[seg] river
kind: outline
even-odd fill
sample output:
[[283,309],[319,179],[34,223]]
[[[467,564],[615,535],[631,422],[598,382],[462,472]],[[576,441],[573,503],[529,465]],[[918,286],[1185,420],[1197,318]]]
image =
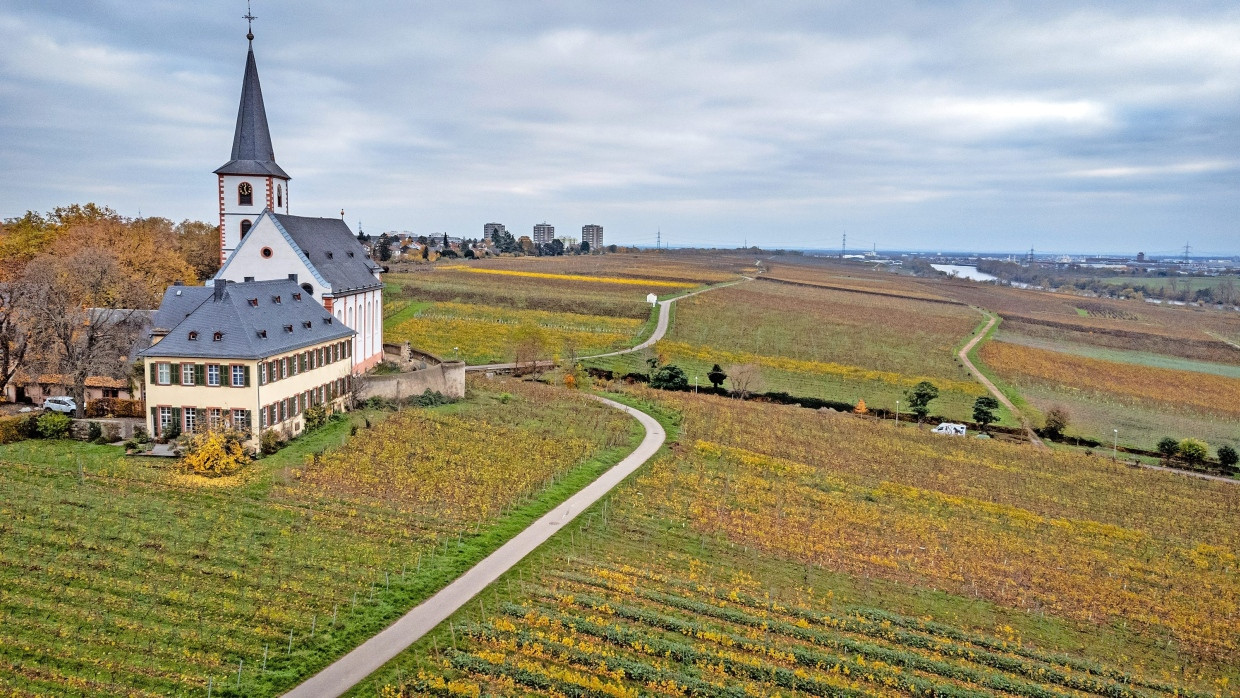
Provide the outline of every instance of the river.
[[995,276],[980,272],[975,266],[932,264],[931,266],[938,271],[962,278],[978,281],[993,281],[998,279]]

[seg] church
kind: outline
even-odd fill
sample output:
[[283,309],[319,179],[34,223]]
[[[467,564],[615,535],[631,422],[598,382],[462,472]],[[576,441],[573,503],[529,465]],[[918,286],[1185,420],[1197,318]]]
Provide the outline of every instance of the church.
[[[216,170],[222,267],[204,287],[170,286],[153,318],[149,345],[137,355],[143,360],[148,433],[161,439],[227,425],[247,433],[249,446],[257,448],[260,435],[269,428],[294,437],[305,429],[307,411],[319,407],[331,412],[345,409],[354,392],[354,378],[383,360],[381,267],[372,261],[342,219],[295,216],[290,213],[289,176],[276,162],[256,65],[251,33],[230,160]],[[463,394],[463,364],[459,369],[459,393]]]
[[218,179],[218,207],[222,266],[213,279],[234,282],[294,279],[307,296],[319,302],[337,321],[356,332],[351,353],[353,373],[361,373],[383,361],[381,267],[371,260],[343,219],[295,216],[290,213],[289,175],[276,163],[255,57],[251,30],[230,160],[214,171]]

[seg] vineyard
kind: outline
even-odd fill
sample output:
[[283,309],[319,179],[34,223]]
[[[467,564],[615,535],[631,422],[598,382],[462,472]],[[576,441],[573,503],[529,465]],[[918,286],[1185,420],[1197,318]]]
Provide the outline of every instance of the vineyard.
[[[933,405],[933,413],[968,420],[974,400],[986,392],[956,361],[953,348],[972,333],[982,316],[967,307],[888,296],[758,282],[727,287],[676,302],[675,319],[667,338],[656,345],[654,352],[702,381],[713,366],[757,365],[761,374],[759,391],[774,391],[851,403],[864,399],[867,405],[893,410],[897,400],[905,401],[904,392],[921,380],[931,380],[943,393]],[[621,373],[647,371],[642,355],[598,360],[594,364]]]
[[514,360],[514,348],[534,331],[545,346],[545,357],[563,356],[570,351],[577,354],[599,353],[636,344],[647,323],[637,319],[534,310],[524,310],[441,301],[419,310],[410,317],[387,328],[384,334],[388,341],[407,341],[422,350],[445,357],[458,357],[472,364],[509,362]]
[[472,383],[468,401],[432,410],[356,414],[296,442],[280,454],[254,463],[254,472],[232,487],[201,487],[164,469],[166,464],[121,458],[118,448],[57,442],[25,442],[0,449],[0,691],[6,695],[206,695],[271,695],[352,647],[450,579],[626,453],[635,437],[634,424],[594,400],[538,384]]
[[386,683],[407,695],[817,695],[1226,696],[1235,679],[1240,591],[1233,525],[1240,503],[1235,487],[1128,468],[1078,453],[1037,451],[1003,443],[943,439],[918,429],[789,407],[642,390],[634,396],[675,411],[681,443],[621,488],[574,530],[386,668],[358,696]]

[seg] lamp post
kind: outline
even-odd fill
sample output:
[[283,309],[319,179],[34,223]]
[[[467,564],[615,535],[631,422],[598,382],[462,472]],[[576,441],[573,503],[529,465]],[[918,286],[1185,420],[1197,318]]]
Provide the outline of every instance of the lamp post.
[[1113,447],[1113,460],[1117,459],[1117,451],[1118,433],[1118,429],[1113,429],[1114,434]]
[[896,405],[895,416],[895,420],[898,425],[900,411],[899,413],[899,407],[900,403],[899,400],[896,400],[895,405]]
[[696,374],[694,377],[694,391],[696,395],[698,392],[698,377]]

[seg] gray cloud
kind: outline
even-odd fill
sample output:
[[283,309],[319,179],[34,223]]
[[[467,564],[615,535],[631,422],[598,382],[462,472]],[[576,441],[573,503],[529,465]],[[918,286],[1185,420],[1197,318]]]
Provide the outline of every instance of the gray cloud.
[[[845,228],[851,240],[881,247],[1170,251],[1189,239],[1197,250],[1235,253],[1240,173],[1240,11],[1231,3],[1040,3],[1030,9],[995,3],[672,3],[345,3],[256,1],[255,45],[279,162],[293,175],[293,209],[307,215],[331,215],[342,208],[371,231],[392,229],[477,235],[490,219],[520,231],[545,218],[568,232],[589,221],[604,224],[610,241],[651,243],[658,227],[671,242],[834,247]],[[245,50],[240,2],[42,2],[17,0],[0,9],[0,135],[0,216],[92,199],[127,213],[213,219],[214,169],[227,158]]]

